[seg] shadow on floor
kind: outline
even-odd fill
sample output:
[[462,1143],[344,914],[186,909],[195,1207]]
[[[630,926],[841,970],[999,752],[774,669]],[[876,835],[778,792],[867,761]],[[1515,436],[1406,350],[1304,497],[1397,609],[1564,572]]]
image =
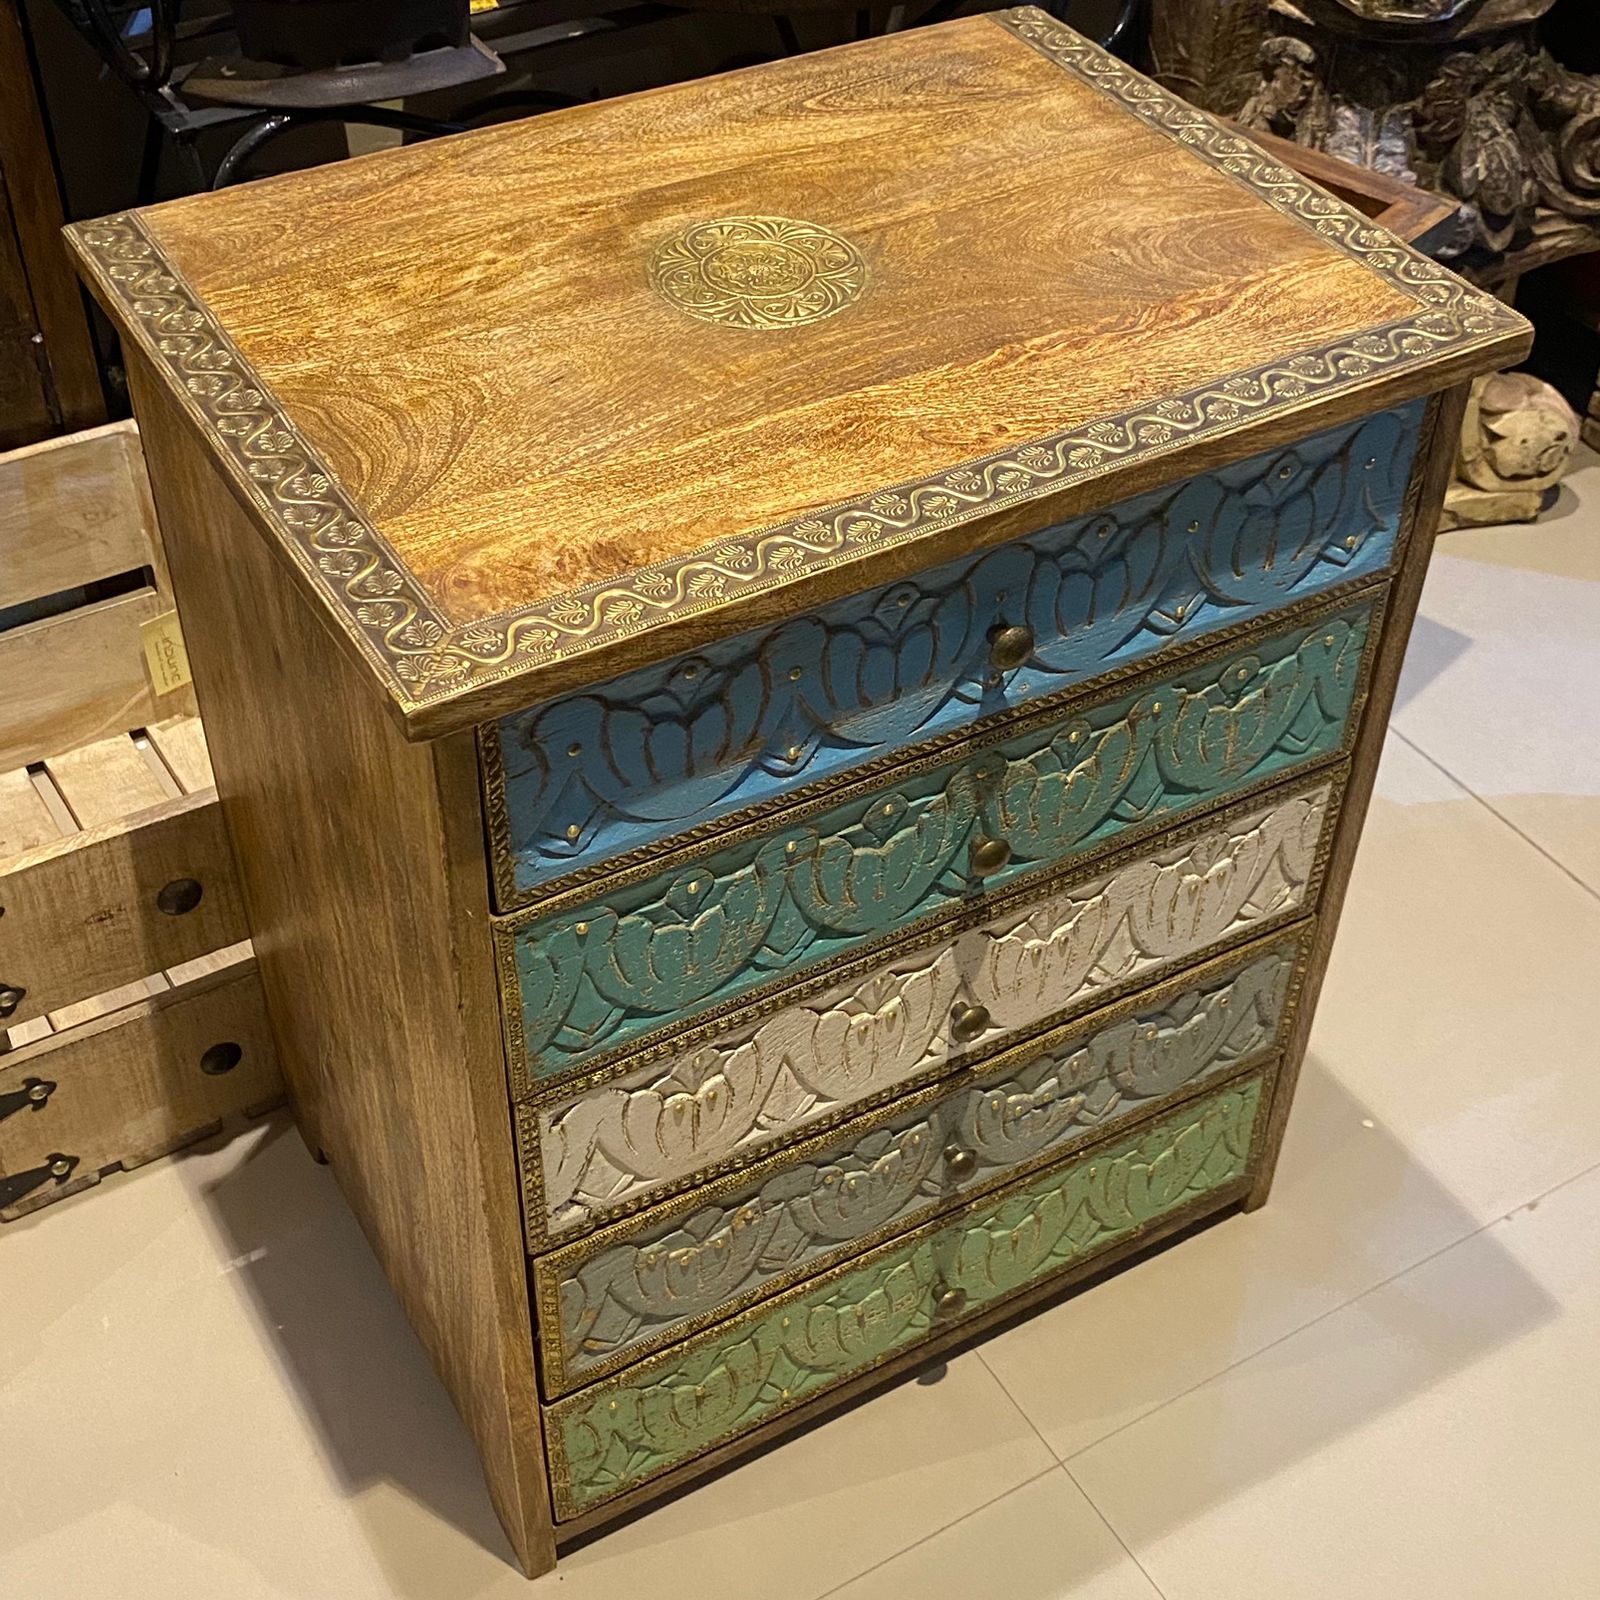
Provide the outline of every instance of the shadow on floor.
[[[225,1177],[204,1187],[204,1197],[271,1334],[343,1488],[351,1497],[380,1482],[390,1482],[506,1564],[514,1558],[493,1511],[475,1448],[327,1167],[314,1164],[288,1118],[281,1115],[244,1161]],[[382,1548],[375,1537],[374,1548],[400,1594],[423,1600],[445,1600],[445,1591],[413,1560],[420,1552]]]

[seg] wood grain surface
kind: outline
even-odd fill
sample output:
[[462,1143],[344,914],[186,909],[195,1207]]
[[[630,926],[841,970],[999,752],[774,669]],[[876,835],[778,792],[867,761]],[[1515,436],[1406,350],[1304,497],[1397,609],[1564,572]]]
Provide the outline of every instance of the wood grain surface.
[[[1125,114],[987,19],[972,19],[421,146],[176,202],[145,214],[150,230],[400,556],[455,622],[471,621],[870,489],[902,482],[1415,310],[1413,301]],[[644,268],[656,243],[691,222],[754,212],[819,222],[853,242],[866,258],[870,282],[857,305],[806,328],[753,331],[698,322],[653,293]]]
[[247,526],[213,469],[197,454],[148,368],[136,359],[128,368],[206,720],[207,741],[232,839],[285,1079],[307,1140],[325,1154],[399,1297],[476,1440],[495,1504],[520,1561],[531,1572],[554,1560],[536,1404],[532,1341],[513,1152],[488,934],[488,892],[478,815],[475,752],[467,736],[426,748],[405,744]]

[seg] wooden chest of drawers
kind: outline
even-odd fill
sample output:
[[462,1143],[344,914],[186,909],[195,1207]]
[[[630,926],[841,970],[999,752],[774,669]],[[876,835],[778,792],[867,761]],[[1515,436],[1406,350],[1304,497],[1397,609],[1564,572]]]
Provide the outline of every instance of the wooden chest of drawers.
[[74,227],[83,272],[120,329],[284,1068],[307,1140],[327,1156],[478,1443],[497,1508],[529,1572],[583,1534],[1180,1230],[1265,1200],[1414,610],[1466,380],[1522,353],[1523,322],[1035,10],[981,17]]

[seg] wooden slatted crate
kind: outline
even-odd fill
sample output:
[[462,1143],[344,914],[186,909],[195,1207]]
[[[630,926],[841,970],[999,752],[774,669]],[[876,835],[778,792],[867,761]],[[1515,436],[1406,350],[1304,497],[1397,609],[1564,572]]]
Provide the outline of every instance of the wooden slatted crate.
[[173,608],[135,425],[120,423],[0,456],[0,1018],[0,1220],[6,1220],[261,1114],[282,1100],[282,1088],[202,731],[170,619]]

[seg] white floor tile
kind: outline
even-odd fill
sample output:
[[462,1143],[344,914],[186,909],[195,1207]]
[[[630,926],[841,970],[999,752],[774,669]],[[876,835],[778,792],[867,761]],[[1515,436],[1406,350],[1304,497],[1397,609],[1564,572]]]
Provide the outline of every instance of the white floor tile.
[[1600,1172],[1596,1170],[1493,1226],[1091,1449],[1072,1464],[1079,1481],[1169,1600],[1388,1600],[1398,1595],[1483,1600],[1600,1595],[1600,1386],[1591,1377],[1600,1338]]
[[1451,532],[1438,541],[1400,688],[1394,726],[1600,893],[1600,457],[1585,451],[1583,467],[1569,479],[1556,512],[1533,525]]
[[827,1600],[974,1600],[990,1596],[1013,1600],[1160,1600],[1160,1596],[1065,1471],[1058,1467],[835,1591]]
[[1063,1459],[1593,1163],[1600,1154],[1600,1062],[1593,1039],[1553,997],[1586,992],[1600,968],[1600,904],[1408,747],[1390,741],[1272,1195],[1264,1211],[1231,1221],[989,1341],[982,1356]]
[[458,1599],[550,1592],[599,1600],[646,1593],[654,1600],[819,1596],[1053,1466],[1051,1454],[975,1354],[954,1361],[937,1385],[905,1385],[569,1556],[557,1577],[530,1588],[512,1568],[469,1441],[326,1170],[315,1167],[292,1132],[280,1124],[212,1153],[152,1168],[7,1228],[0,1313],[0,1600],[77,1600],[89,1593],[167,1600]]

